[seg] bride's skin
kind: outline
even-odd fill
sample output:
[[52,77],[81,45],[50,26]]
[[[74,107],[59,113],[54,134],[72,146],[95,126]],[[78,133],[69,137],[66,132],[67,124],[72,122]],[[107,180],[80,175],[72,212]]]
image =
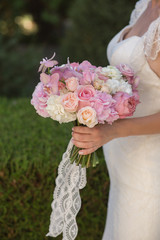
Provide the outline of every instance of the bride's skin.
[[[155,114],[143,117],[132,118],[128,119],[120,119],[116,121],[111,125],[107,123],[98,125],[93,128],[78,126],[74,127],[72,133],[72,138],[73,144],[82,149],[79,153],[85,155],[93,152],[106,143],[112,140],[117,138],[137,135],[156,134],[160,133],[160,112]],[[152,0],[149,4],[146,10],[142,15],[137,22],[132,28],[126,36],[125,34],[125,39],[134,35],[142,36],[147,30],[151,22],[155,20],[160,14],[160,0]],[[158,56],[154,61],[148,59],[148,62],[153,71],[160,77],[160,52]]]

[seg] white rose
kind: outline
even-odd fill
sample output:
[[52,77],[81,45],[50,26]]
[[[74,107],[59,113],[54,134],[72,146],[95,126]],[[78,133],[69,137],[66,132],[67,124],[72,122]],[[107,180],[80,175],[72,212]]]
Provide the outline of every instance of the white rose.
[[51,96],[50,96],[47,102],[47,105],[46,110],[52,119],[58,121],[60,123],[65,123],[70,122],[76,120],[76,113],[72,113],[65,111],[64,107],[63,107],[61,102],[62,100],[62,96],[53,95]]
[[77,116],[79,123],[81,123],[88,126],[90,128],[94,127],[98,122],[97,119],[96,115],[96,111],[91,107],[89,106],[87,106],[82,108],[78,111]]
[[125,92],[129,94],[130,96],[132,93],[132,89],[131,85],[127,82],[123,80],[120,80],[120,84],[118,90],[119,91]]
[[107,77],[113,78],[119,80],[121,79],[122,75],[121,73],[116,67],[112,66],[106,66],[108,67],[103,67],[101,71],[101,75],[102,74],[105,76],[109,76]]
[[108,79],[106,83],[103,85],[106,85],[108,87],[110,95],[111,94],[115,94],[118,90],[119,92],[120,82],[118,80],[114,79]]

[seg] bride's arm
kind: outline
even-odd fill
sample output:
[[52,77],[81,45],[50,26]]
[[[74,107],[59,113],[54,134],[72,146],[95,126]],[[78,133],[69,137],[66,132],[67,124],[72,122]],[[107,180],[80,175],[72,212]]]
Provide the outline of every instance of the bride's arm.
[[143,117],[133,118],[121,119],[116,121],[111,125],[107,124],[107,123],[98,125],[93,128],[90,128],[81,126],[77,126],[73,128],[72,136],[73,138],[73,143],[78,147],[82,148],[82,154],[85,155],[93,152],[106,143],[112,140],[117,138],[130,136],[141,135],[156,134],[160,134],[160,112],[155,114]]

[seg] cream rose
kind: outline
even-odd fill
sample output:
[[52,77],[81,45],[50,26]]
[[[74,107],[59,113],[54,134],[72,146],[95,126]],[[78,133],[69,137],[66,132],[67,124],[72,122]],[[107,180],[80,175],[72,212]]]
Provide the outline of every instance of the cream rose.
[[62,99],[62,104],[65,110],[69,112],[76,112],[78,105],[78,99],[75,93],[69,92],[69,93],[63,96]]
[[78,79],[77,77],[72,77],[68,78],[66,81],[65,79],[66,86],[69,91],[75,91],[77,88],[79,84]]
[[82,108],[78,111],[77,116],[79,123],[83,124],[89,127],[89,128],[93,128],[98,122],[96,114],[96,112],[92,107],[88,106]]

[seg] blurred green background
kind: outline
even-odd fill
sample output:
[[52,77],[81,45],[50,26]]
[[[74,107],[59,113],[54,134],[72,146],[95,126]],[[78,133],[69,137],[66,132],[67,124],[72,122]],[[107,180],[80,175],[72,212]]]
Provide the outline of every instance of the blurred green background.
[[[72,124],[65,124],[61,125],[50,119],[45,119],[37,115],[33,107],[30,102],[34,89],[39,80],[38,68],[39,64],[43,57],[51,57],[56,51],[56,58],[60,64],[66,63],[67,57],[69,57],[71,62],[76,61],[80,62],[85,59],[96,65],[107,65],[106,49],[108,44],[112,37],[126,25],[128,25],[130,14],[136,2],[135,0],[91,0],[52,0],[48,1],[44,0],[16,0],[12,1],[8,0],[1,0],[0,3],[0,227],[0,239],[5,240],[9,239],[16,240],[35,240],[54,239],[44,236],[48,231],[53,190],[55,186],[55,179],[57,175],[57,168],[63,154],[71,137],[71,130]],[[87,186],[81,191],[82,207],[77,216],[77,220],[79,228],[79,234],[77,239],[97,240],[102,238],[106,217],[109,186],[109,177],[106,164],[104,160],[102,148],[98,152],[101,163],[99,166],[93,169],[87,169]],[[55,238],[62,239],[62,236]]]

